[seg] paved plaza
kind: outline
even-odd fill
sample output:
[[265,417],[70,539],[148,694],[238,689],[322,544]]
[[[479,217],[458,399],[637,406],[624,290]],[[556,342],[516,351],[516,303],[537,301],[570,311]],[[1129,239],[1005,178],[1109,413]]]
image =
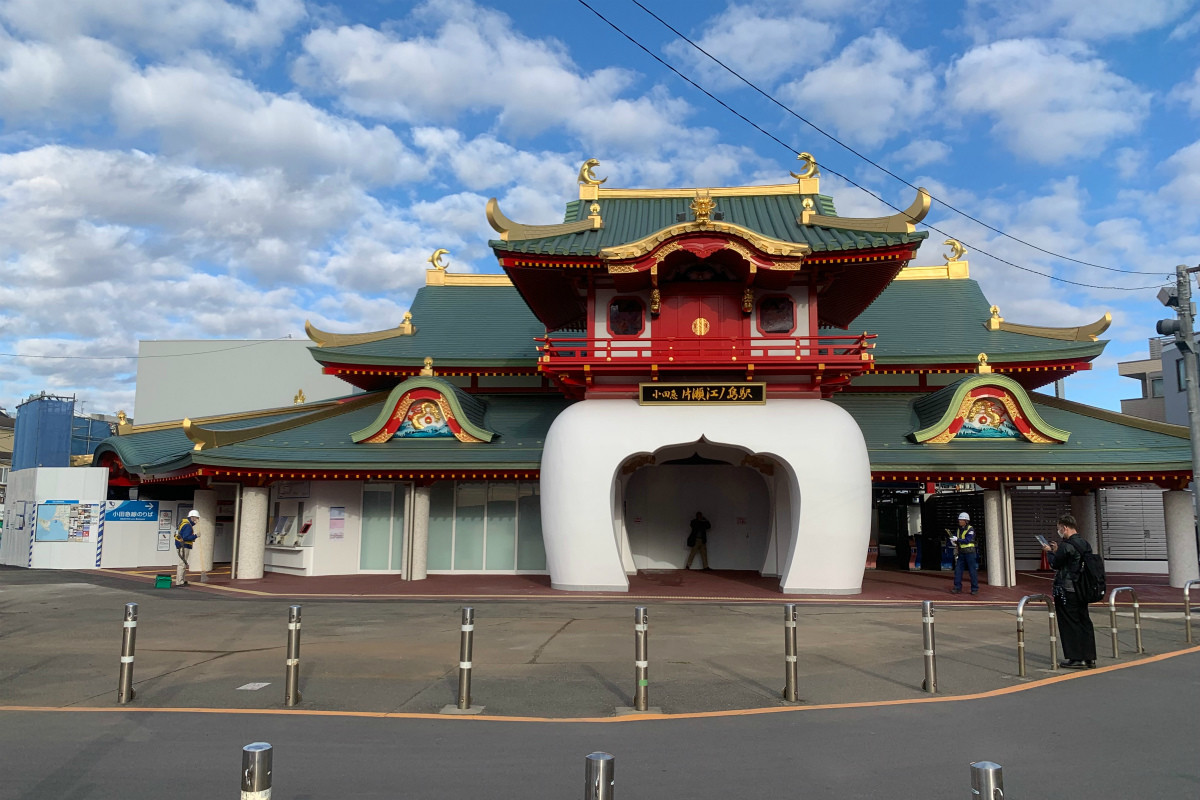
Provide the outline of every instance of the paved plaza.
[[[1121,657],[1112,659],[1106,608],[1093,606],[1100,658],[1096,671],[1050,670],[1045,606],[1027,609],[1028,677],[1017,677],[1015,604],[1009,598],[964,602],[936,595],[938,696],[923,693],[920,601],[844,600],[800,603],[799,704],[783,702],[783,600],[648,601],[650,630],[649,701],[662,715],[618,718],[615,708],[630,705],[634,686],[632,600],[491,597],[468,602],[477,611],[472,702],[485,707],[479,718],[445,717],[437,712],[456,700],[461,599],[323,598],[236,594],[208,587],[162,590],[135,576],[5,569],[0,572],[0,702],[3,762],[28,774],[0,791],[0,797],[158,797],[138,775],[172,776],[171,738],[187,737],[185,777],[212,792],[172,792],[177,797],[217,797],[232,784],[241,745],[263,738],[279,747],[276,798],[393,797],[406,785],[421,797],[512,796],[542,788],[564,796],[577,793],[585,753],[605,749],[617,755],[621,795],[723,797],[753,785],[757,794],[784,792],[792,779],[810,788],[800,796],[867,797],[872,779],[932,796],[966,796],[969,761],[987,759],[1005,764],[1010,796],[1119,797],[1144,784],[1195,797],[1200,785],[1190,726],[1200,708],[1200,653],[1185,643],[1181,604],[1158,600],[1142,608],[1145,654],[1135,654],[1131,608],[1119,608]],[[134,703],[116,707],[121,617],[125,602],[139,603]],[[1052,776],[1054,758],[1077,748],[1101,792],[1090,795],[1011,783]],[[295,601],[303,606],[300,706],[283,707],[286,608]],[[1173,771],[1155,773],[1151,785],[1137,777],[1173,754],[1180,759]],[[112,762],[130,758],[128,775]]]

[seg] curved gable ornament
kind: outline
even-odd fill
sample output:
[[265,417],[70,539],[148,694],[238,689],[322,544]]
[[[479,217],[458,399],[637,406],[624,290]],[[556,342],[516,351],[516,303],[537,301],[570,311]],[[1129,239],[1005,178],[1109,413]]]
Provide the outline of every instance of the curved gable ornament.
[[352,441],[361,444],[381,443],[396,438],[453,438],[465,443],[490,442],[496,434],[473,423],[469,420],[458,398],[449,384],[435,378],[411,378],[394,388],[384,403],[380,413],[370,425],[350,434]]
[[1067,442],[1071,433],[1051,426],[1040,417],[1023,387],[1012,379],[996,374],[985,374],[965,379],[954,386],[940,391],[944,408],[936,422],[908,435],[914,442],[929,444],[946,443],[956,439],[1001,440],[1016,439],[1041,444],[1059,444]]

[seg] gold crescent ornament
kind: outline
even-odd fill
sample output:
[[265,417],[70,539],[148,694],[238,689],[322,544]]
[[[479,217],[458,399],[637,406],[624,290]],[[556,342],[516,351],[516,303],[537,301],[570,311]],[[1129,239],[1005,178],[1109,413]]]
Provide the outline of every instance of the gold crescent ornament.
[[815,177],[820,173],[814,157],[810,153],[802,152],[796,158],[805,163],[804,167],[799,173],[793,172],[788,173],[797,181],[809,178]]
[[449,265],[441,259],[450,252],[444,248],[440,248],[435,250],[431,256],[427,260],[434,268],[440,271],[445,271]]

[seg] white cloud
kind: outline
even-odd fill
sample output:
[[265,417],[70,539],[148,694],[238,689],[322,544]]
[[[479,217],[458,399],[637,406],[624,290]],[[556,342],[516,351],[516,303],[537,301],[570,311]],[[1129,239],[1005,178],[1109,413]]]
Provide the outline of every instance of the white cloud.
[[1183,82],[1175,86],[1168,95],[1169,100],[1180,102],[1186,105],[1191,116],[1200,116],[1200,68],[1198,68],[1189,81]]
[[949,68],[946,78],[949,105],[962,111],[982,113],[994,119],[993,133],[1012,153],[1043,164],[1097,156],[1115,139],[1135,133],[1148,113],[1150,94],[1114,72],[1087,48],[1073,42],[1023,39],[998,42],[970,50]]
[[222,0],[7,0],[0,8],[0,19],[14,29],[31,36],[52,41],[68,40],[83,36],[102,38],[132,49],[162,53],[179,51],[204,43],[219,43],[243,50],[273,47],[306,16],[303,0],[256,0],[250,5]]
[[278,95],[265,92],[210,62],[192,66],[150,67],[114,89],[113,113],[119,125],[128,135],[148,131],[161,139],[164,151],[177,154],[190,152],[209,163],[251,170],[275,165],[300,175],[346,173],[371,183],[387,184],[420,178],[425,168],[390,129],[380,126],[370,128],[319,109],[296,95]]
[[830,121],[840,137],[858,144],[875,146],[913,128],[934,107],[936,82],[924,52],[908,50],[900,41],[882,30],[877,30],[868,35],[855,40],[833,59],[807,73],[805,77],[782,87],[780,95],[796,107],[809,110],[808,116]]
[[1200,217],[1200,141],[1196,141],[1172,154],[1164,163],[1164,169],[1173,177],[1160,191],[1161,199],[1181,217],[1194,221]]
[[1123,0],[968,0],[966,14],[968,28],[982,40],[1037,35],[1059,35],[1072,39],[1095,40],[1128,37],[1170,25],[1192,6],[1192,0],[1144,0],[1135,4]]
[[562,46],[555,42],[530,39],[513,30],[510,18],[495,11],[457,0],[444,3],[423,5],[414,12],[418,20],[429,20],[439,25],[435,35],[400,38],[400,34],[357,25],[315,30],[304,38],[304,55],[296,61],[293,73],[297,82],[333,92],[346,107],[361,115],[412,123],[453,121],[465,112],[499,111],[501,123],[515,130],[534,132],[569,118],[574,109],[606,103],[633,80],[630,72],[612,67],[581,75]]
[[[721,13],[705,22],[703,32],[697,37],[691,37],[699,47],[751,82],[772,82],[788,76],[798,68],[820,63],[835,43],[836,29],[833,25],[798,13],[793,7],[770,10],[744,4],[732,4]],[[681,39],[667,44],[666,53],[682,66],[686,66],[707,87],[722,88],[741,85],[740,81],[709,58]]]
[[86,37],[76,37],[59,44],[19,41],[10,37],[0,27],[0,118],[9,126],[28,124],[36,126],[48,122],[79,122],[82,118],[99,114],[107,110],[111,86],[132,71],[128,56],[108,43]]
[[895,152],[894,157],[902,164],[911,168],[917,168],[943,161],[950,155],[951,149],[948,145],[940,141],[925,139],[917,139]]

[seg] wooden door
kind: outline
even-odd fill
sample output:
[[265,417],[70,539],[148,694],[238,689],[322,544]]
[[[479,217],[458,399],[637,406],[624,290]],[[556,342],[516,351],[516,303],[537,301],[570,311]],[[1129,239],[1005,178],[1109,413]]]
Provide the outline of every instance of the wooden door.
[[[659,347],[668,346],[675,352],[705,360],[724,361],[729,360],[731,352],[740,347],[745,322],[740,307],[740,285],[733,284],[724,292],[718,285],[708,284],[703,287],[671,288],[664,292],[661,313],[655,327]],[[669,341],[661,341],[659,333]]]

